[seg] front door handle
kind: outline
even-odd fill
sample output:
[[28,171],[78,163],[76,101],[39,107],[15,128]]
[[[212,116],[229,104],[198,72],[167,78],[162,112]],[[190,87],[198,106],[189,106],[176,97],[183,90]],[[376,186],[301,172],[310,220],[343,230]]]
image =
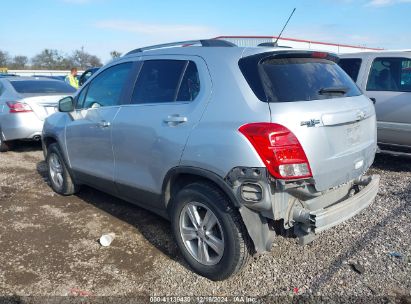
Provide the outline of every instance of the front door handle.
[[164,118],[164,122],[168,123],[170,125],[175,125],[187,122],[188,121],[187,117],[178,115],[169,115],[165,120]]
[[111,123],[107,121],[103,120],[102,121],[98,123],[98,126],[101,128],[106,128],[110,127]]

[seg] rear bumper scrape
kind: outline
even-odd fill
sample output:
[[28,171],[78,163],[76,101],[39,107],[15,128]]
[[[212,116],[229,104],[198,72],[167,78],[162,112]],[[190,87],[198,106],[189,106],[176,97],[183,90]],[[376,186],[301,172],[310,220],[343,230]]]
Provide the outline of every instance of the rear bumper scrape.
[[354,216],[370,205],[374,200],[377,194],[379,185],[380,177],[379,175],[373,175],[363,180],[358,184],[364,187],[358,193],[340,202],[325,208],[309,212],[311,220],[312,227],[315,233],[319,233],[343,222]]

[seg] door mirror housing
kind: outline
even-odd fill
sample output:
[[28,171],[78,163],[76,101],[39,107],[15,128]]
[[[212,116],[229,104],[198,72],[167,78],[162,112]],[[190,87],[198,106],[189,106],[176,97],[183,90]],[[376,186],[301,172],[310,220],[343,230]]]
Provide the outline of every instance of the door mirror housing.
[[64,98],[60,100],[59,101],[58,106],[58,110],[61,112],[72,112],[74,109],[74,101],[73,97],[69,96]]

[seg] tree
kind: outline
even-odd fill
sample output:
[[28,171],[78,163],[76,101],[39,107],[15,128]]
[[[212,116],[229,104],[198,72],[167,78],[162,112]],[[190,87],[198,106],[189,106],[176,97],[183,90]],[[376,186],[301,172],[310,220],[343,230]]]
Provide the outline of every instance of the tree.
[[19,56],[15,56],[12,61],[11,66],[14,69],[24,69],[29,61],[27,56],[17,55]]
[[65,68],[63,62],[64,64],[64,57],[58,50],[52,49],[44,49],[41,53],[33,57],[31,61],[34,68],[47,69],[56,69]]
[[10,63],[10,57],[8,53],[0,50],[0,67],[7,67]]
[[112,58],[113,59],[120,57],[121,57],[122,53],[121,53],[117,51],[114,50],[110,52],[110,55]]
[[70,58],[71,62],[72,62],[73,66],[77,67],[81,69],[85,69],[102,65],[101,61],[97,56],[89,54],[90,53],[85,52],[83,47],[79,50],[75,50]]

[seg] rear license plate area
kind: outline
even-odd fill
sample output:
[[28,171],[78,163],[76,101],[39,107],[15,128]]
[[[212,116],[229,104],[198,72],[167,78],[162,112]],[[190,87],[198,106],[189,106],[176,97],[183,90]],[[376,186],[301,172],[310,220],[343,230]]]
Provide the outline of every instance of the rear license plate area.
[[356,123],[349,124],[346,129],[346,135],[347,143],[350,145],[354,145],[359,143],[361,139],[361,128],[360,123],[356,122]]

